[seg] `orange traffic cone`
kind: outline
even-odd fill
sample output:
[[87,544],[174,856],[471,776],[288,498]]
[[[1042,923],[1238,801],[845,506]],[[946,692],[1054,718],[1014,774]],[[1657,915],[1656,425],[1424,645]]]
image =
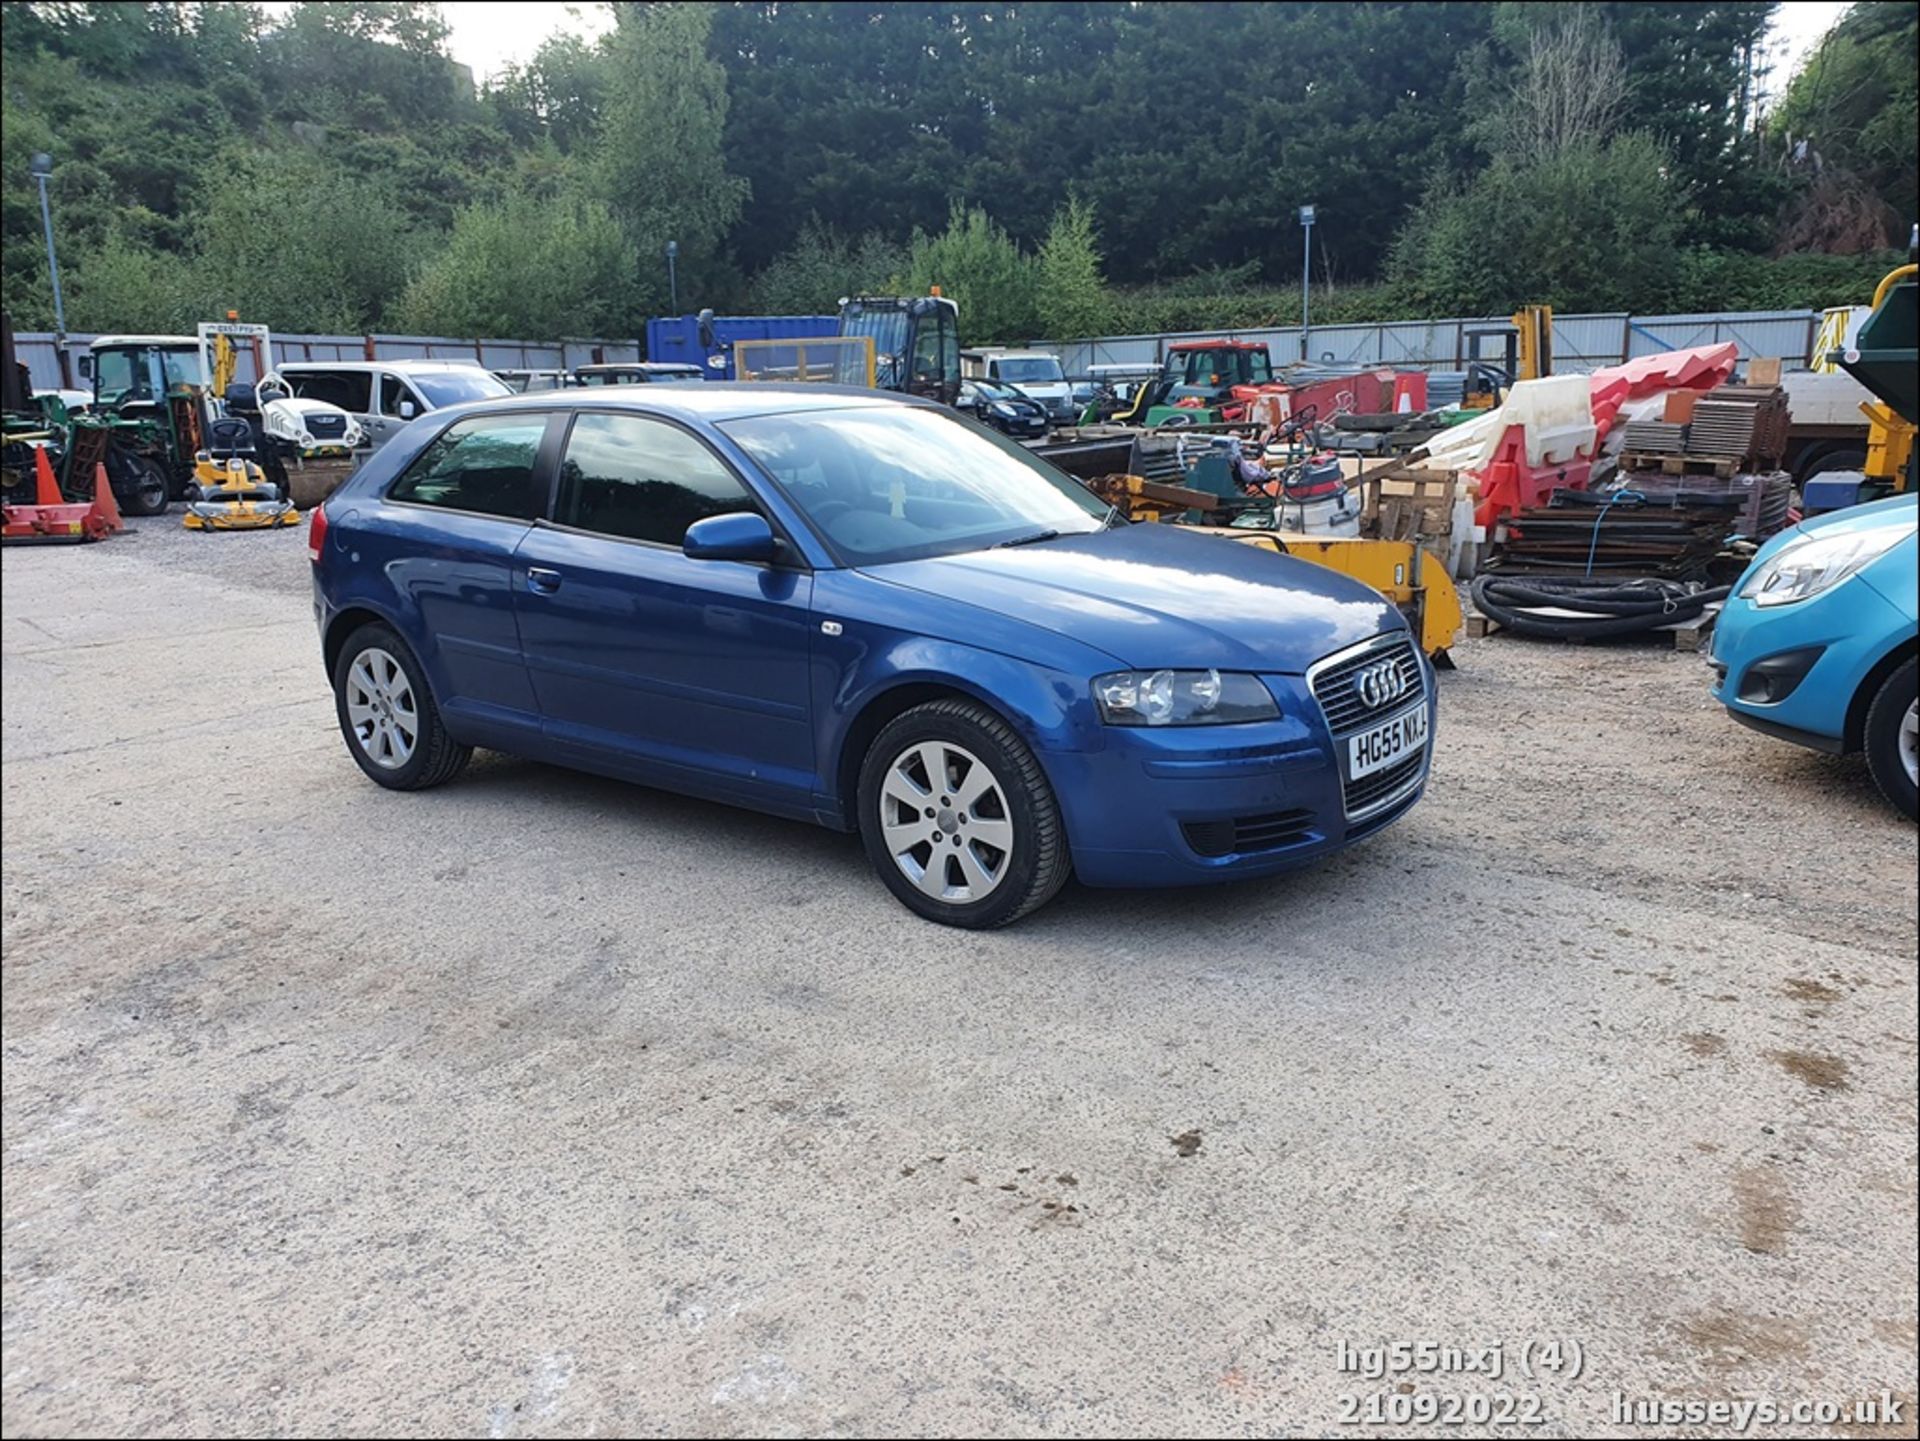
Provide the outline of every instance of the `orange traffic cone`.
[[36,485],[35,504],[39,506],[57,506],[66,502],[56,482],[47,452],[44,448],[36,448],[35,453]]
[[96,463],[96,485],[94,499],[94,512],[103,519],[107,531],[122,531],[126,528],[112,491],[111,486],[103,463]]

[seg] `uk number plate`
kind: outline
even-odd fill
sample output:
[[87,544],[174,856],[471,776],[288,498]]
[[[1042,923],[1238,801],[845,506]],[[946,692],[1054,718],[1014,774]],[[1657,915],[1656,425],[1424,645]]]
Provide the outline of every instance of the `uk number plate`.
[[1428,710],[1424,702],[1349,737],[1349,779],[1358,779],[1418,752],[1425,742],[1428,734]]

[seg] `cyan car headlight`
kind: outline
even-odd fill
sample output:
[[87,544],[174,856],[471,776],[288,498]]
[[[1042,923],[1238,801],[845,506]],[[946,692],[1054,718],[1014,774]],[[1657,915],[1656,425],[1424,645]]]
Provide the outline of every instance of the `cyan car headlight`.
[[1804,600],[1829,589],[1915,534],[1916,526],[1911,522],[1901,525],[1890,525],[1866,531],[1849,531],[1833,535],[1811,534],[1786,544],[1760,565],[1740,588],[1739,595],[1764,608]]
[[1255,675],[1214,670],[1164,670],[1126,671],[1097,676],[1093,682],[1094,697],[1103,721],[1111,725],[1144,726],[1228,724],[1278,718],[1279,708],[1266,688]]

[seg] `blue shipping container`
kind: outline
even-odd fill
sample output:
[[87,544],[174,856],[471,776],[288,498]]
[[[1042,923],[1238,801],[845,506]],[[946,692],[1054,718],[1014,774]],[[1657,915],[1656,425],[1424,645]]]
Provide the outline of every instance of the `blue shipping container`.
[[770,339],[782,340],[838,335],[838,316],[715,316],[712,324],[719,347],[710,353],[700,345],[697,316],[652,318],[647,325],[647,360],[701,365],[707,380],[735,379],[731,347],[732,341]]

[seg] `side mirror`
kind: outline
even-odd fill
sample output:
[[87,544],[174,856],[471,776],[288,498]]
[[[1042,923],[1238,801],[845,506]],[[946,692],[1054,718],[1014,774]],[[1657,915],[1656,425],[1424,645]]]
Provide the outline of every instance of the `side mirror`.
[[412,420],[417,413],[415,405],[412,401],[404,400],[399,403],[398,411],[400,418],[404,420]]
[[94,372],[94,364],[91,355],[78,356],[77,365],[78,373],[82,379],[92,379]]
[[683,537],[683,551],[689,558],[705,560],[770,561],[775,557],[776,539],[766,518],[756,512],[738,512],[704,518],[689,525]]
[[710,352],[719,347],[713,324],[713,311],[709,308],[703,308],[699,313],[697,318],[698,334],[702,350]]

